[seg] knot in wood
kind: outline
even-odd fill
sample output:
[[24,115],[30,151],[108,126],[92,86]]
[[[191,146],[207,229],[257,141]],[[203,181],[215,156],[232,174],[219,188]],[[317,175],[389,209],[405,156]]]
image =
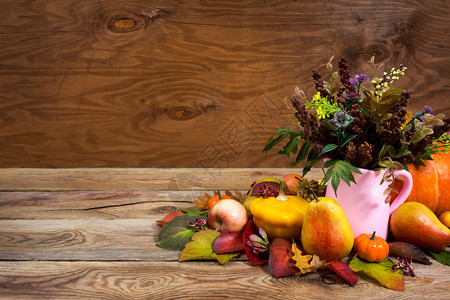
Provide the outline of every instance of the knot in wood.
[[107,28],[111,31],[117,33],[123,33],[132,32],[141,29],[145,24],[145,20],[143,20],[143,18],[136,15],[126,14],[121,14],[110,17],[108,21]]
[[114,21],[114,27],[121,29],[128,29],[133,28],[136,24],[136,22],[131,18],[122,18]]

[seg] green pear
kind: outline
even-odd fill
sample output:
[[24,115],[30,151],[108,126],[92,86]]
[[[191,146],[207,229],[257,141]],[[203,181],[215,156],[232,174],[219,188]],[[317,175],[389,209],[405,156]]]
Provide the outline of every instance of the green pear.
[[437,217],[429,208],[421,203],[415,202],[405,202],[394,211],[390,219],[390,228],[393,235],[398,241],[409,243],[421,248],[437,252],[441,252],[445,250],[446,246],[450,244],[450,231]]
[[342,208],[337,201],[329,197],[321,197],[310,202],[306,209],[301,235],[302,246],[308,254],[314,254],[327,261],[339,260],[347,256],[353,248],[354,240],[353,232],[346,216]]

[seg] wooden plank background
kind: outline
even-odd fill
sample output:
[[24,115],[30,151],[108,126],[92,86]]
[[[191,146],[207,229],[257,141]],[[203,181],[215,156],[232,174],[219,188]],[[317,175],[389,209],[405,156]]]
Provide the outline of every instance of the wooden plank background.
[[0,0],[0,167],[174,167],[226,168],[231,167],[288,167],[287,160],[273,152],[266,157],[260,154],[265,142],[275,129],[288,123],[282,117],[287,111],[281,99],[290,96],[297,85],[312,96],[311,69],[324,64],[331,56],[348,58],[355,73],[363,71],[370,75],[365,61],[373,54],[388,68],[404,63],[409,68],[401,86],[414,92],[409,108],[415,112],[428,103],[436,111],[450,115],[450,2],[446,0],[425,1],[417,0],[349,0],[284,1],[230,0],[226,1],[90,0]]

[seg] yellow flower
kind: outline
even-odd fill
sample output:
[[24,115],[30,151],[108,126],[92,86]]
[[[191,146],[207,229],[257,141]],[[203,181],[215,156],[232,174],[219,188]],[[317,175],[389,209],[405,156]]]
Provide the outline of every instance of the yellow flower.
[[321,107],[319,107],[316,111],[317,115],[319,119],[323,119],[327,117],[326,116]]
[[411,120],[413,115],[411,111],[408,111],[406,115],[405,116],[406,120],[401,126],[402,131],[410,121]]
[[320,92],[316,92],[318,93],[314,95],[312,101],[315,102],[320,101],[321,99],[321,97]]

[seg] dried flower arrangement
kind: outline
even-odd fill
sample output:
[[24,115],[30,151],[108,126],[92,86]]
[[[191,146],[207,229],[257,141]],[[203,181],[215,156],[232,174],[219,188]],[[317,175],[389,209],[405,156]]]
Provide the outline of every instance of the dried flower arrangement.
[[[431,154],[450,150],[450,137],[445,134],[450,128],[450,119],[441,114],[434,114],[430,107],[425,106],[424,110],[413,115],[407,112],[406,108],[412,92],[390,86],[403,75],[407,68],[401,64],[398,69],[394,68],[371,80],[364,74],[357,74],[352,77],[345,57],[338,60],[339,71],[333,71],[332,58],[326,65],[330,80],[325,82],[317,69],[313,70],[313,79],[317,94],[309,101],[304,92],[297,88],[290,100],[290,108],[295,112],[287,116],[288,120],[298,126],[299,130],[292,131],[287,127],[280,127],[268,141],[262,152],[266,152],[287,138],[287,144],[278,153],[283,155],[298,154],[292,165],[296,165],[306,159],[303,176],[317,163],[327,157],[323,167],[327,170],[322,184],[326,185],[330,180],[335,192],[342,180],[348,184],[355,179],[351,172],[360,173],[357,167],[373,170],[385,170],[383,181],[392,182],[396,176],[391,172],[396,169],[406,169],[408,163],[423,164],[423,160],[431,160]],[[373,56],[369,63],[376,75],[382,65],[376,65]],[[372,85],[366,88],[367,83]]]

